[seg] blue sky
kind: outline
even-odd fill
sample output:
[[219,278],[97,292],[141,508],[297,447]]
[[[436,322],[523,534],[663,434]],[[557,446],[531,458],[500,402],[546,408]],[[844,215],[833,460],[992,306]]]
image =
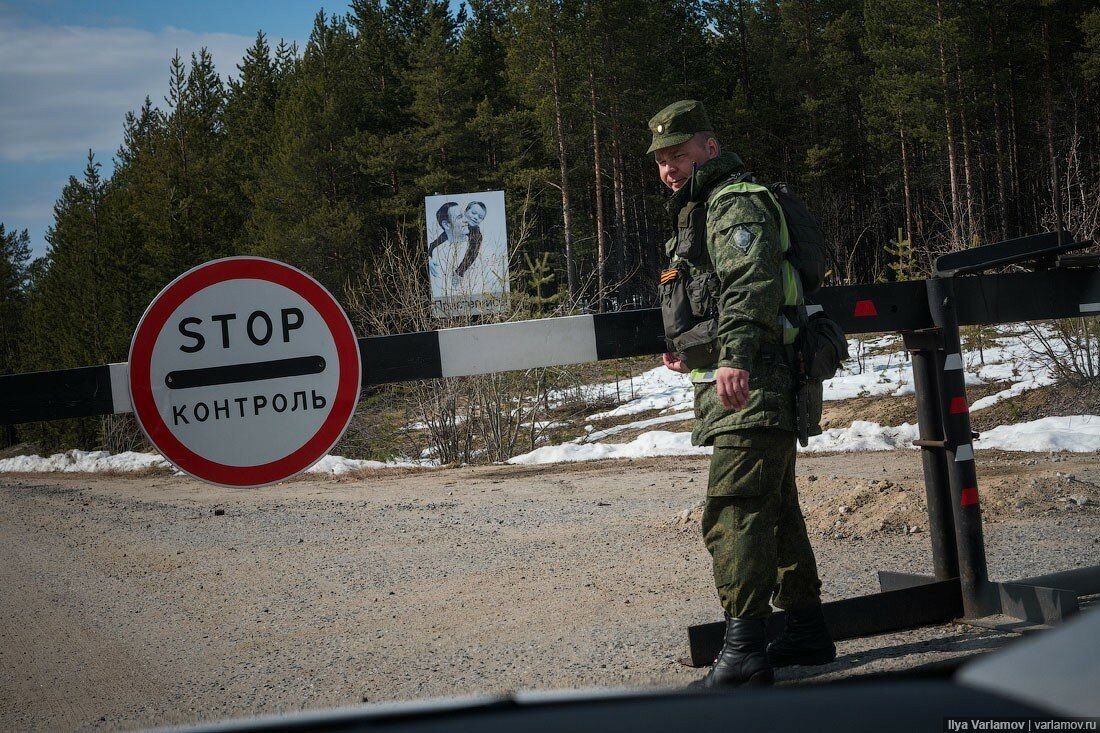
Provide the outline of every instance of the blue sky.
[[34,256],[45,254],[45,231],[52,221],[52,207],[70,176],[82,174],[89,148],[110,174],[113,154],[121,142],[125,113],[139,108],[146,95],[163,108],[171,56],[178,50],[185,59],[205,45],[223,77],[236,72],[236,66],[258,30],[264,30],[273,46],[282,38],[304,45],[318,9],[341,14],[349,9],[346,0],[189,0],[166,2],[130,0],[0,0],[0,220],[8,231],[29,229]]

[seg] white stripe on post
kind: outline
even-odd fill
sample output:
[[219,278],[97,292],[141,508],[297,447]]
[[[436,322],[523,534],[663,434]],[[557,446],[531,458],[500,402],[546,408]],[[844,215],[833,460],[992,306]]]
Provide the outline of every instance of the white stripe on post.
[[439,330],[438,335],[442,375],[446,377],[481,374],[538,367],[583,363],[597,360],[594,320],[590,314],[540,320],[486,325]]
[[956,451],[955,462],[971,461],[974,460],[974,456],[972,444],[968,444],[960,445]]
[[946,355],[944,371],[962,370],[964,365],[961,355],[962,354],[956,353]]
[[129,388],[129,363],[113,363],[108,365],[110,376],[112,394],[113,410],[114,414],[128,413],[133,412],[133,408]]
[[1080,312],[1085,313],[1089,313],[1100,312],[1100,302],[1096,303],[1086,303],[1080,304]]

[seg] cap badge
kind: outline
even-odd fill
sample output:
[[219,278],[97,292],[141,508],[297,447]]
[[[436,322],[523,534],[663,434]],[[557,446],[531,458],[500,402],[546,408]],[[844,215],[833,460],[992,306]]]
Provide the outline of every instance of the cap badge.
[[663,133],[663,126],[662,124],[658,124],[656,129],[658,133]]

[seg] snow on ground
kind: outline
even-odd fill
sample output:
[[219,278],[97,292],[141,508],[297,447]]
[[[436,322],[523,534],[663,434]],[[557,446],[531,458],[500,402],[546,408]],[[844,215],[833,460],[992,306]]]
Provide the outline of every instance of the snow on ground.
[[666,431],[652,431],[640,435],[631,442],[623,444],[586,444],[568,443],[556,446],[545,446],[528,453],[510,458],[507,463],[530,465],[552,463],[585,461],[608,458],[635,458],[677,455],[705,455],[711,452],[712,448],[691,446],[690,433],[674,433]]
[[[673,410],[682,411],[692,409],[694,389],[689,377],[660,366],[643,373],[632,380],[629,386],[633,391],[636,397],[613,409],[588,416],[587,420],[592,421],[641,413],[653,410]],[[615,384],[602,385],[603,389],[595,392],[601,396],[615,393]],[[620,380],[618,393],[622,394],[623,384]]]
[[[982,382],[1011,382],[1012,386],[995,394],[976,400],[970,408],[971,412],[988,407],[1002,400],[1017,396],[1035,388],[1054,384],[1056,379],[1046,360],[1035,353],[1036,338],[1030,337],[1002,337],[991,346],[985,347],[981,352],[971,351],[965,355],[967,374],[974,374]],[[1058,348],[1059,353],[1065,348]]]
[[407,468],[425,465],[432,465],[431,462],[414,462],[405,460],[401,461],[385,462],[347,458],[330,454],[325,456],[305,472],[310,473],[322,473],[332,475],[341,475],[360,470],[370,470],[386,468]]
[[[982,409],[1002,400],[1055,382],[1054,376],[1037,349],[1037,339],[1029,334],[992,334],[982,350],[972,350],[964,353],[966,385],[973,386],[994,382],[1013,382],[1012,388],[976,401],[970,411]],[[867,396],[902,396],[914,393],[911,366],[898,335],[887,335],[864,341],[849,339],[850,357],[835,377],[824,384],[824,399],[828,401]],[[592,421],[641,413],[654,410],[681,411],[692,408],[693,390],[689,377],[658,366],[633,379],[634,397],[615,408],[588,416],[587,420]],[[581,388],[581,395],[592,399],[617,393],[614,382]],[[624,382],[619,381],[619,392],[625,389]]]
[[[708,447],[692,447],[690,432],[651,431],[640,435],[631,442],[623,444],[582,443],[572,442],[556,446],[546,446],[509,459],[508,463],[527,465],[594,460],[608,458],[639,458],[681,455],[707,455],[713,451]],[[807,452],[835,452],[882,451],[911,446],[917,435],[917,427],[907,424],[896,427],[883,427],[873,423],[857,421],[848,428],[827,430],[823,435],[810,438],[808,447],[798,449]]]
[[66,472],[87,473],[110,472],[131,472],[170,466],[161,455],[132,452],[125,452],[113,455],[106,451],[93,451],[71,450],[66,452],[44,457],[34,455],[17,457],[0,460],[0,472]]
[[[694,390],[688,378],[659,366],[634,379],[635,397],[611,410],[589,415],[589,421],[659,410],[667,414],[598,431],[586,424],[586,434],[560,446],[546,446],[511,459],[509,463],[542,463],[614,457],[681,455],[690,444],[689,433],[645,432],[627,445],[602,444],[598,441],[629,430],[636,430],[689,418]],[[981,350],[964,352],[966,383],[971,386],[994,382],[1011,382],[1013,386],[975,402],[970,411],[983,409],[999,401],[1054,382],[1054,376],[1038,351],[1035,336],[992,332]],[[863,396],[901,396],[913,393],[911,366],[898,335],[886,335],[865,341],[849,340],[851,358],[835,378],[824,383],[824,399],[839,400]],[[1100,450],[1100,427],[1092,427],[1098,418],[1081,416],[1074,418],[1053,418],[1012,426],[1002,426],[984,434],[976,447],[1042,451],[1051,450],[1084,451]],[[912,441],[918,437],[918,427],[907,423],[893,427],[857,420],[848,428],[832,429],[812,438],[803,452],[887,450],[912,446]],[[583,393],[594,397],[614,394],[614,383],[581,388]],[[645,443],[646,435],[660,435],[661,439],[651,444]]]
[[694,417],[694,410],[660,416],[645,420],[615,426],[601,430],[596,430],[590,425],[585,426],[586,435],[574,439],[573,443],[592,443],[607,437],[630,430],[640,429],[666,423],[683,421]]
[[[1078,452],[1100,451],[1100,416],[1047,417],[1032,422],[999,427],[984,433],[975,444],[975,448],[1033,452],[1059,451]],[[607,458],[635,458],[682,455],[702,455],[711,453],[711,448],[695,448],[690,445],[690,433],[654,431],[639,435],[636,439],[627,444],[569,443],[556,446],[546,446],[512,458],[507,463],[527,465],[592,460]],[[811,437],[808,446],[798,451],[809,453],[871,451],[886,451],[904,448],[916,448],[911,444],[918,436],[918,426],[905,423],[894,428],[863,421],[854,421],[850,427],[826,430],[822,435]]]
[[1006,450],[1029,451],[1054,451],[1085,452],[1100,451],[1100,416],[1084,415],[1064,417],[1049,417],[1026,423],[999,426],[983,433],[975,445],[980,448],[1000,448]]
[[[1083,452],[1100,451],[1100,416],[1053,417],[1016,425],[998,427],[983,434],[975,447],[1022,451],[1060,451]],[[531,465],[615,458],[638,458],[685,455],[708,455],[712,448],[691,446],[689,432],[649,431],[629,442],[621,444],[571,442],[555,446],[545,446],[510,459],[509,464]],[[49,457],[27,456],[0,460],[0,472],[130,472],[169,466],[159,455],[128,452],[112,456],[103,451],[91,452],[75,450]],[[811,453],[824,452],[885,451],[912,447],[912,441],[917,438],[917,427],[906,423],[896,427],[886,427],[863,421],[856,421],[849,427],[829,430],[811,438],[807,447],[798,450]],[[350,459],[328,455],[307,472],[340,475],[355,471],[388,468],[406,468],[424,464],[405,461],[388,463]],[[652,424],[652,419],[620,427],[624,430]],[[675,419],[685,419],[685,415],[675,415]]]
[[[112,455],[105,451],[91,451],[71,450],[47,457],[34,455],[17,457],[0,460],[0,473],[40,473],[63,472],[79,473],[134,472],[159,468],[171,468],[170,464],[158,454],[127,452]],[[388,463],[326,455],[306,472],[333,475],[343,475],[354,471],[384,468],[406,468],[424,464],[403,461]]]
[[912,441],[918,438],[918,426],[905,423],[896,427],[885,427],[878,424],[864,421],[853,421],[850,427],[825,430],[822,435],[810,437],[808,446],[803,448],[799,445],[799,450],[805,452],[836,452],[883,451],[901,448],[913,448]]

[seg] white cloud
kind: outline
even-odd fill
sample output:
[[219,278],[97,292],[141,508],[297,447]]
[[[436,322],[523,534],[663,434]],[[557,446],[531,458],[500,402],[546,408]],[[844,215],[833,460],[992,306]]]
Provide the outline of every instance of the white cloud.
[[162,109],[168,85],[169,63],[177,48],[186,61],[203,46],[211,52],[216,68],[223,77],[236,74],[236,66],[255,37],[224,33],[199,33],[169,27],[157,32],[136,29],[4,24],[0,31],[0,161],[33,162],[84,155],[90,147],[105,163],[121,143],[125,113],[139,109],[147,95]]

